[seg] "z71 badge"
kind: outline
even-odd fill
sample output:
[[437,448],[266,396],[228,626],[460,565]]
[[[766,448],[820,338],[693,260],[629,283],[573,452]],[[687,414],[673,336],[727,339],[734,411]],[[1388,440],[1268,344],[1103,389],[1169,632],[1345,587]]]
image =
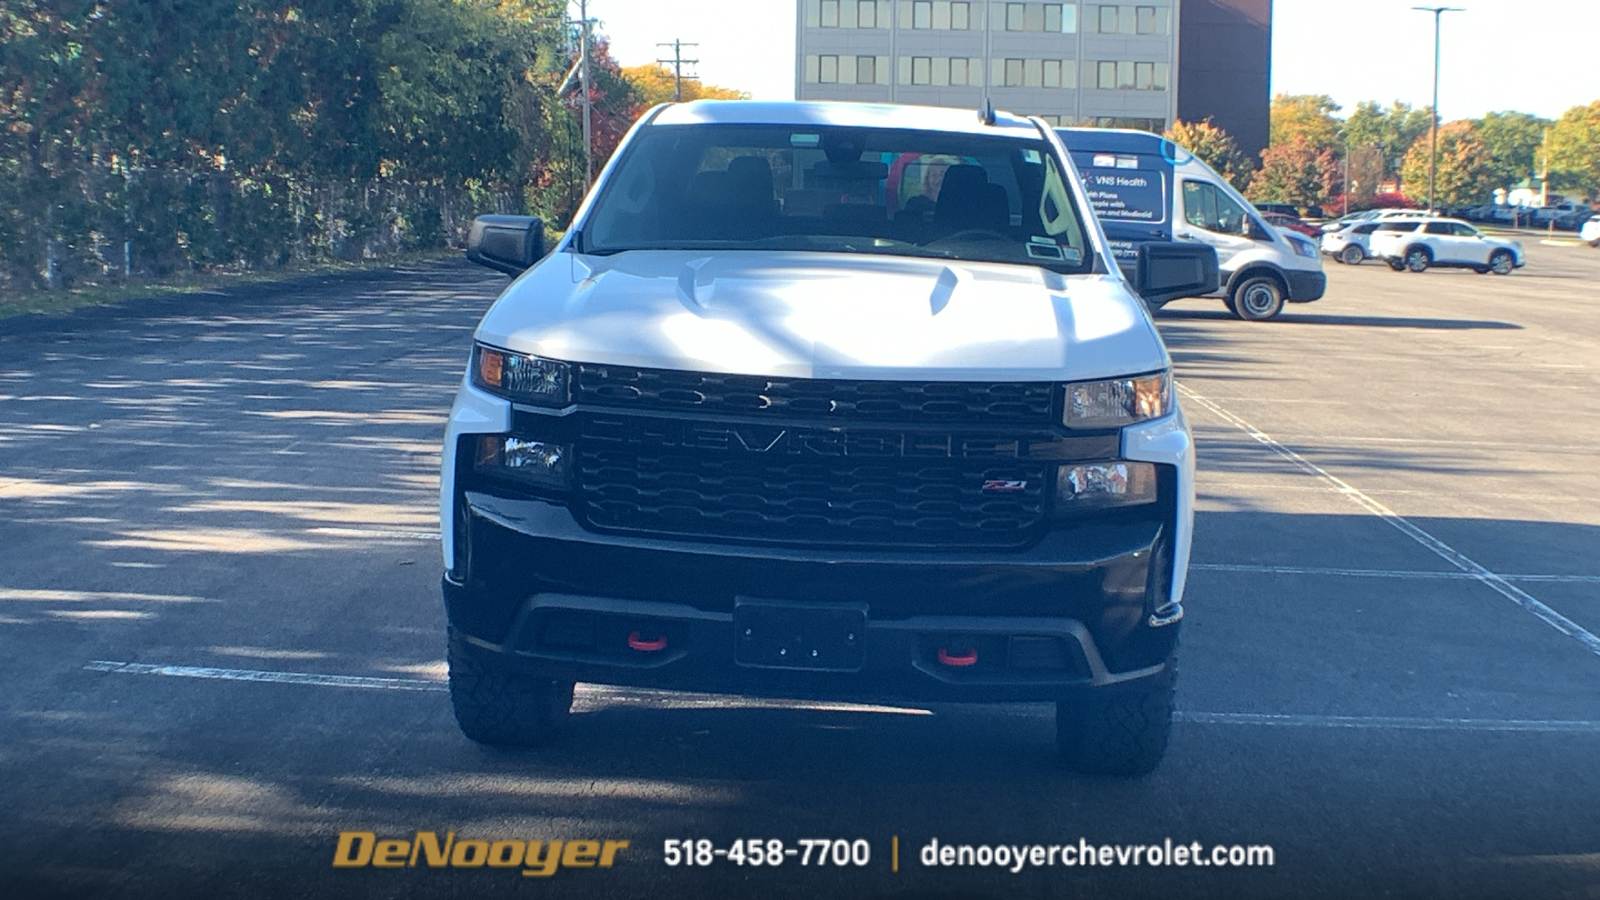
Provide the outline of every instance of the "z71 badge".
[[985,492],[1020,492],[1026,490],[1027,480],[987,479],[981,488]]

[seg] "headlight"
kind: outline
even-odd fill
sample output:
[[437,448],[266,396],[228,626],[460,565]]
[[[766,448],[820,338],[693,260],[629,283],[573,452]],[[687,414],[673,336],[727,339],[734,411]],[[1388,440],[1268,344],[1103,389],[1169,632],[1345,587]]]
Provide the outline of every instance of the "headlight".
[[1170,372],[1164,372],[1111,380],[1067,384],[1062,423],[1070,428],[1090,429],[1118,427],[1168,415],[1173,409]]
[[559,408],[570,404],[570,367],[568,363],[508,352],[479,344],[476,348],[471,368],[473,384],[490,392],[514,401],[540,406]]
[[1112,461],[1063,465],[1058,468],[1057,487],[1058,511],[1066,512],[1077,509],[1098,509],[1110,506],[1125,506],[1151,503],[1157,499],[1157,479],[1155,465],[1146,462]]
[[569,445],[528,440],[504,435],[483,435],[478,437],[475,458],[475,469],[481,473],[527,483],[535,486],[564,490],[571,487],[571,449]]
[[1317,259],[1318,251],[1317,246],[1307,239],[1298,235],[1288,234],[1287,236],[1291,245],[1297,254],[1303,257]]

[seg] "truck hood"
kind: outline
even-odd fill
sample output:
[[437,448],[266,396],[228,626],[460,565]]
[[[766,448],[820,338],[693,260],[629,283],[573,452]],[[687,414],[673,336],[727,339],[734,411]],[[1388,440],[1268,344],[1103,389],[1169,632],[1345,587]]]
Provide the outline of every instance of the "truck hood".
[[512,351],[563,360],[643,367],[782,377],[986,381],[1062,381],[1121,376],[1166,368],[1170,363],[1156,330],[1122,280],[1114,276],[1064,276],[1034,267],[866,255],[760,251],[631,251],[605,257],[556,252],[517,279],[487,313],[476,333],[480,341]]

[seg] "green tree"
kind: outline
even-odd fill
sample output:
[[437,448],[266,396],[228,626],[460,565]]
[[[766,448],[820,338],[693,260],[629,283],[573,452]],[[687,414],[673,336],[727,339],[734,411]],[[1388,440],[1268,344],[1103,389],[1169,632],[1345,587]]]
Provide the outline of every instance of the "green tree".
[[1483,142],[1490,158],[1490,177],[1496,187],[1512,188],[1534,175],[1538,167],[1537,157],[1544,137],[1545,129],[1552,124],[1549,120],[1521,112],[1490,112],[1474,123],[1477,135]]
[[[1434,204],[1442,207],[1465,206],[1483,202],[1491,196],[1494,188],[1493,162],[1488,149],[1471,120],[1462,120],[1441,125],[1438,134],[1438,156]],[[1425,135],[1417,140],[1405,157],[1401,167],[1405,196],[1422,203],[1428,202],[1430,155],[1430,139]]]
[[1270,145],[1290,144],[1297,138],[1303,138],[1315,151],[1339,146],[1341,122],[1333,115],[1341,109],[1328,95],[1300,95],[1278,94],[1272,100],[1270,112]]
[[1223,129],[1213,125],[1209,117],[1199,122],[1175,121],[1164,135],[1166,139],[1193,152],[1197,157],[1228,180],[1241,191],[1247,188],[1253,171],[1249,158],[1240,150],[1232,137]]
[[1283,202],[1300,207],[1330,203],[1333,197],[1341,190],[1339,161],[1331,148],[1314,146],[1304,135],[1297,135],[1288,142],[1271,146],[1262,152],[1262,165],[1252,178],[1247,196],[1254,201]]
[[1600,200],[1600,99],[1585,106],[1575,106],[1568,110],[1551,126],[1549,136],[1549,164],[1553,182],[1565,188],[1583,191],[1590,203]]
[[1348,153],[1359,147],[1375,147],[1382,161],[1382,170],[1379,180],[1398,174],[1401,161],[1418,137],[1428,133],[1430,125],[1429,109],[1419,109],[1397,101],[1386,108],[1377,102],[1367,101],[1359,103],[1342,125],[1340,137],[1344,153]]

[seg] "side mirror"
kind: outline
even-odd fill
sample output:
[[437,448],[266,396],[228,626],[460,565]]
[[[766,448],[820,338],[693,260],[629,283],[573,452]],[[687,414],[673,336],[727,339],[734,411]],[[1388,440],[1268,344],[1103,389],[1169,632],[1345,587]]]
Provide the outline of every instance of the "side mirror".
[[1219,290],[1219,267],[1215,249],[1208,244],[1151,242],[1139,246],[1133,281],[1136,292],[1151,306],[1158,306],[1175,299],[1203,296]]
[[516,277],[543,258],[545,251],[543,221],[536,217],[501,215],[485,215],[473,219],[465,256],[470,261]]

